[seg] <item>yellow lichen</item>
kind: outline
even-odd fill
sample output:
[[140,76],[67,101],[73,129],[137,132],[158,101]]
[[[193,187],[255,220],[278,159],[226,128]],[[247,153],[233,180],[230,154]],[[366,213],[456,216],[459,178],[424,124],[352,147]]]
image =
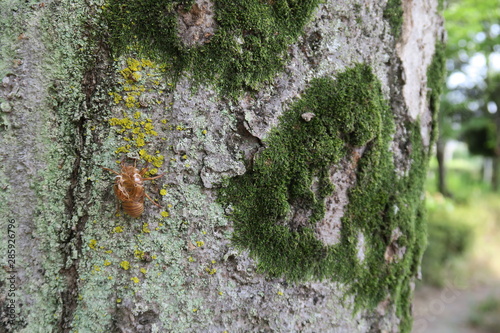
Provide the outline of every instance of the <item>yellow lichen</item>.
[[212,275],[216,273],[217,271],[217,269],[213,268],[207,268],[209,267],[205,268],[205,270],[208,274]]
[[124,231],[122,227],[120,226],[118,226],[114,228],[113,231],[115,233],[120,233]]
[[142,78],[142,74],[138,72],[133,72],[131,75],[131,76],[134,81],[138,81]]
[[[165,80],[165,76],[158,71],[164,71],[165,67],[156,64],[150,60],[146,59],[137,59],[130,57],[125,60],[124,66],[118,71],[122,78],[117,82],[120,84],[114,91],[108,92],[114,103],[122,109],[122,118],[114,117],[108,120],[110,126],[114,127],[117,134],[122,138],[125,143],[115,149],[115,154],[123,154],[138,153],[142,160],[151,164],[155,167],[144,176],[149,177],[158,173],[158,168],[163,167],[165,157],[158,150],[153,154],[148,148],[151,143],[154,144],[154,137],[158,136],[153,119],[147,116],[151,102],[163,103],[158,99],[146,102],[140,98],[142,92],[149,90],[158,94],[160,93],[158,85]],[[160,122],[166,124],[168,120],[164,119]]]
[[142,61],[136,60],[138,59],[131,58],[127,58],[127,64],[129,69],[133,71],[138,71],[142,69],[141,66]]
[[120,264],[121,267],[125,270],[131,269],[130,268],[130,263],[127,261],[122,261]]
[[134,257],[139,258],[137,259],[142,259],[144,256],[144,251],[139,250],[135,250],[134,253]]
[[92,249],[96,249],[97,241],[98,240],[93,239],[92,238],[89,242],[88,246]]

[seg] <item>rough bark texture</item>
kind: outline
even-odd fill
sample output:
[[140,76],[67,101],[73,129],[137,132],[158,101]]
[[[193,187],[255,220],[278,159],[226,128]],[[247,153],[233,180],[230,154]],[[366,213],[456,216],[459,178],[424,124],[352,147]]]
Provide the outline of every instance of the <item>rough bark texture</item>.
[[[284,67],[265,80],[242,81],[244,90],[232,90],[229,98],[224,73],[209,70],[207,77],[188,66],[180,75],[168,76],[176,70],[161,63],[161,53],[137,56],[137,41],[131,41],[135,48],[113,53],[112,32],[102,18],[107,4],[92,0],[32,2],[9,0],[0,3],[0,76],[0,141],[0,224],[2,264],[0,275],[1,332],[394,332],[410,330],[412,288],[425,242],[420,202],[424,172],[413,172],[415,165],[424,171],[433,129],[433,114],[426,82],[436,45],[443,41],[442,22],[435,1],[377,1],[325,1],[314,8],[300,34],[291,39]],[[296,123],[305,128],[322,117],[320,111],[311,112],[299,101],[319,101],[315,81],[329,87],[348,78],[353,68],[369,78],[376,106],[390,105],[390,116],[374,113],[375,124],[364,124],[362,115],[349,130],[338,129],[342,146],[329,167],[310,171],[310,193],[306,191],[274,222],[291,237],[304,237],[326,255],[311,258],[319,265],[302,276],[293,272],[312,266],[299,260],[291,268],[279,266],[280,247],[268,243],[269,258],[242,233],[246,222],[238,218],[242,208],[232,201],[246,202],[245,192],[220,201],[221,192],[245,174],[255,175],[259,167],[280,162],[261,158],[276,147],[274,133],[287,133],[279,117],[297,112]],[[163,206],[161,210],[145,200],[145,213],[136,220],[116,211],[112,190],[113,176],[99,166],[115,169],[125,156],[137,158],[141,167],[147,159],[164,177],[146,184],[147,192]],[[225,21],[217,20],[218,1],[196,1],[195,6],[174,7],[180,43],[187,49],[215,43]],[[397,184],[380,209],[369,215],[378,198],[361,190],[390,179],[376,170],[389,165]],[[242,28],[231,36],[243,58],[254,32]],[[6,241],[8,225],[15,225],[15,262],[7,262],[9,245]],[[336,268],[335,253],[355,268],[333,272],[321,267],[322,260]],[[396,22],[387,13],[399,11],[403,16],[400,36],[393,35]],[[348,203],[366,196],[365,216]],[[335,91],[347,92],[364,82],[352,82]],[[322,197],[321,172],[331,187]],[[384,285],[384,289],[364,292],[364,288]],[[14,298],[15,316],[7,307]],[[275,7],[279,1],[259,1]],[[235,227],[239,238],[231,239]]]

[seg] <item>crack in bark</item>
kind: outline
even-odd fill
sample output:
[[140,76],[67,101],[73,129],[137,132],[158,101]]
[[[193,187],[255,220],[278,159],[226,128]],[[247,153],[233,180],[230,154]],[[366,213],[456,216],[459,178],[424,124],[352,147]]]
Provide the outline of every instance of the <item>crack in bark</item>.
[[237,123],[236,128],[236,132],[239,136],[240,146],[239,148],[243,151],[245,156],[245,160],[248,164],[247,167],[251,168],[253,164],[254,158],[259,151],[265,147],[265,145],[260,138],[251,133],[248,129],[244,116],[243,112],[236,114]]
[[[82,242],[82,232],[89,216],[85,213],[84,215],[79,217],[75,226],[71,227],[67,236],[61,243],[60,247],[63,253],[64,263],[72,262],[69,266],[64,267],[60,270],[60,274],[66,278],[66,289],[61,292],[60,296],[62,303],[62,312],[57,325],[59,332],[70,332],[72,319],[77,306],[78,286],[78,276],[79,258],[73,258],[73,252],[77,251],[79,257],[81,256]],[[78,187],[81,165],[83,146],[83,138],[85,119],[82,115],[76,126],[77,133],[76,137],[79,142],[79,147],[75,148],[76,156],[71,177],[71,184],[68,189],[66,202],[67,206],[69,219],[76,215],[76,208],[79,199],[75,193]],[[89,193],[89,189],[87,186],[84,196],[88,200]]]
[[[94,93],[105,75],[103,73],[108,62],[109,50],[102,41],[97,44],[95,52],[97,64],[103,64],[103,66],[95,66],[95,64],[90,64],[82,79],[82,89],[85,95],[85,99],[82,108],[82,114],[74,126],[75,132],[75,138],[73,143],[76,157],[71,175],[71,183],[68,189],[65,202],[66,202],[70,229],[68,231],[66,238],[60,241],[60,245],[65,266],[60,270],[60,274],[65,277],[66,289],[60,293],[60,298],[62,302],[62,312],[57,324],[57,331],[67,333],[71,332],[73,317],[78,305],[78,296],[79,288],[78,283],[80,258],[82,258],[82,247],[83,245],[82,234],[89,217],[87,212],[83,208],[81,216],[78,213],[78,207],[84,206],[89,202],[90,198],[91,182],[85,181],[83,191],[80,192],[82,169],[86,168],[84,161],[90,157],[92,152],[86,152],[85,145],[85,133],[86,123],[91,119],[86,114],[92,109]],[[76,224],[71,222],[76,216]],[[77,255],[75,259],[75,251]]]

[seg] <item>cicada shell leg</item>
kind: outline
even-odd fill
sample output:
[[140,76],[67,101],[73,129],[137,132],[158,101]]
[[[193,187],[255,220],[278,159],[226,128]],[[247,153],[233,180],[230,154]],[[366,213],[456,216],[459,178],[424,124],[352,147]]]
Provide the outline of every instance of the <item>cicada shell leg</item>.
[[114,170],[107,168],[106,168],[102,166],[100,166],[101,168],[108,171],[113,173],[117,175],[120,175],[120,173]]
[[152,180],[157,179],[165,175],[163,174],[156,176],[147,178],[143,178],[143,182],[145,180]]
[[160,208],[162,208],[159,204],[153,201],[153,199],[151,199],[151,197],[145,192],[144,191],[145,196],[155,205]]

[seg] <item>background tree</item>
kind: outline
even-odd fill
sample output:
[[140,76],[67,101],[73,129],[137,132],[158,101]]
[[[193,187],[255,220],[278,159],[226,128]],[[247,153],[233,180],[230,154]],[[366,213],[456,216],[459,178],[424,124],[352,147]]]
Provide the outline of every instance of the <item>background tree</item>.
[[[1,234],[16,241],[0,243],[0,252],[8,257],[0,274],[3,329],[8,331],[111,332],[337,331],[342,332],[411,331],[411,298],[426,240],[423,218],[422,188],[434,129],[441,77],[433,68],[442,68],[442,22],[436,1],[259,1],[62,0],[42,2],[11,0],[0,3],[1,85]],[[165,173],[161,178],[146,183],[146,192],[162,206],[161,210],[146,200],[144,213],[137,219],[116,212],[112,188],[115,176],[100,167],[118,170],[120,161],[141,168],[149,162],[147,177]]]
[[500,69],[497,64],[499,57],[498,48],[500,44],[500,27],[498,23],[500,16],[500,2],[496,0],[484,1],[479,4],[473,1],[463,0],[461,1],[450,1],[445,11],[446,25],[449,39],[447,44],[446,55],[448,62],[448,89],[444,95],[440,115],[440,134],[437,143],[437,158],[439,166],[438,188],[443,195],[450,195],[446,185],[444,158],[444,147],[449,139],[458,139],[467,142],[471,153],[493,158],[494,162],[492,185],[495,190],[498,186],[498,157],[496,153],[496,138],[500,132],[497,125],[499,113],[494,111],[498,108],[498,103],[495,99],[498,82],[495,78]]

